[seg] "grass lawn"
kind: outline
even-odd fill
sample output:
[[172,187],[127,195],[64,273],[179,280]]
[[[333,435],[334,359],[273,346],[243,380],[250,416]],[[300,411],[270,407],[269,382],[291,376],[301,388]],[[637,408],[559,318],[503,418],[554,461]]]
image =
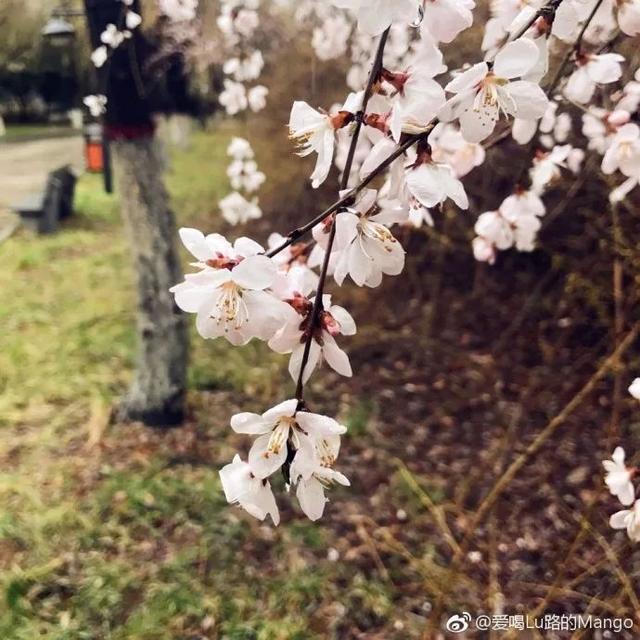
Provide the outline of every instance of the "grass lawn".
[[[132,276],[115,198],[101,193],[100,177],[85,175],[78,184],[76,217],[55,236],[35,237],[22,232],[0,245],[0,323],[0,576],[0,639],[63,639],[286,638],[323,637],[306,628],[305,612],[319,595],[323,582],[323,568],[308,572],[305,560],[279,544],[267,552],[264,541],[271,533],[258,527],[225,504],[216,472],[232,451],[214,436],[226,432],[232,403],[214,400],[245,393],[255,400],[272,395],[273,380],[282,379],[282,363],[252,345],[240,350],[194,338],[191,377],[193,415],[191,427],[204,437],[207,464],[174,462],[183,443],[136,426],[108,426],[110,408],[128,384],[133,361],[135,308]],[[218,223],[216,202],[226,191],[225,155],[211,150],[226,147],[230,132],[196,133],[191,150],[173,153],[168,181],[180,223],[215,229]],[[321,530],[297,522],[289,528],[283,539],[303,541],[325,557]],[[256,566],[237,561],[243,546],[272,567],[272,554],[287,553],[287,562],[256,577]]]

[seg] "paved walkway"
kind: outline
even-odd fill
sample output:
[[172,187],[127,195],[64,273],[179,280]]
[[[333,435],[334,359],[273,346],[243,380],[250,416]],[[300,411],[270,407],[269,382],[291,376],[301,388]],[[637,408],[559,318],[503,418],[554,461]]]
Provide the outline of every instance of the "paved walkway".
[[80,171],[84,171],[83,140],[81,136],[70,137],[45,139],[26,142],[0,143],[0,208],[9,207],[18,203],[31,193],[36,193],[43,189],[46,181],[47,174],[51,171],[68,164]]

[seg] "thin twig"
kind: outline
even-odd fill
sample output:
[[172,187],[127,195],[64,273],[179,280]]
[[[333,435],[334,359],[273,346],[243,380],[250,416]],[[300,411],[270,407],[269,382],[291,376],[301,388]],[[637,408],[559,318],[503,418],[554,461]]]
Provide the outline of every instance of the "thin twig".
[[[614,254],[612,268],[612,283],[614,303],[614,310],[613,327],[615,344],[619,343],[623,335],[625,323],[624,312],[624,300],[623,279],[624,275],[623,264],[618,250],[622,243],[622,234],[620,226],[619,205],[613,202],[611,208],[612,222],[613,248]],[[621,362],[617,362],[615,370],[614,386],[613,390],[611,418],[608,431],[608,443],[610,449],[618,434],[621,410],[623,399],[623,377],[624,369]]]
[[455,581],[455,575],[464,556],[469,548],[473,535],[495,503],[527,462],[536,454],[546,442],[566,421],[590,394],[596,386],[610,371],[625,353],[634,343],[640,332],[640,322],[637,322],[615,350],[604,361],[588,381],[547,425],[527,448],[512,463],[497,481],[481,503],[477,510],[475,515],[460,546],[460,551],[453,556],[450,569],[451,580],[448,586],[448,591],[442,595],[435,607],[435,619],[439,621],[439,614],[444,598],[450,593]]
[[614,550],[605,537],[588,523],[589,530],[604,552],[612,567],[619,581],[633,608],[636,621],[640,622],[640,602],[634,588],[633,583],[629,576],[622,567]]
[[[296,398],[302,406],[304,393],[304,377],[305,369],[308,363],[312,343],[315,338],[315,329],[323,310],[323,296],[334,242],[336,234],[336,221],[334,220],[330,231],[320,276],[310,317],[302,359],[296,387]],[[343,191],[348,185],[365,112],[375,84],[378,80],[382,69],[384,52],[390,29],[390,26],[381,35],[363,98],[361,108],[356,115],[356,123],[342,177],[340,186]]]
[[434,503],[428,493],[423,490],[404,463],[400,459],[394,461],[403,479],[408,486],[415,494],[423,505],[430,513],[443,536],[446,541],[451,548],[456,553],[460,551],[460,547],[447,523],[442,509]]
[[518,456],[499,479],[480,505],[472,521],[467,538],[476,530],[496,501],[522,468],[540,449],[544,444],[581,404],[586,397],[591,393],[597,384],[619,361],[622,356],[635,341],[640,331],[640,322],[635,325],[614,351],[601,365],[589,380],[564,408],[561,412],[556,415],[538,435],[525,451]]
[[435,119],[427,125],[426,130],[421,133],[408,136],[404,142],[387,158],[374,169],[370,174],[344,195],[321,213],[304,225],[289,233],[283,243],[266,254],[269,258],[278,254],[310,231],[333,213],[353,202],[354,198],[389,167],[394,161],[400,157],[411,147],[419,141],[426,138],[439,121]]

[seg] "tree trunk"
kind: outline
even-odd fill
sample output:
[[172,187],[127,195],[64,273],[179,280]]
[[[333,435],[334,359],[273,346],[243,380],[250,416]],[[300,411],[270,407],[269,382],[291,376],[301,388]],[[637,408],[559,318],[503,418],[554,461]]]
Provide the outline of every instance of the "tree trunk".
[[[181,279],[181,270],[175,244],[177,236],[174,219],[162,175],[163,163],[155,136],[149,87],[154,83],[147,76],[146,62],[151,46],[138,27],[120,46],[110,52],[108,62],[98,70],[100,90],[107,98],[107,107],[103,120],[107,143],[105,152],[110,151],[114,159],[116,178],[137,279],[138,297],[138,360],[134,380],[121,408],[121,417],[140,420],[149,425],[166,426],[180,423],[183,419],[188,349],[188,342],[185,318],[178,310],[168,289]],[[111,24],[123,28],[123,4],[121,0],[85,0],[91,42],[94,49],[102,45],[101,34]],[[140,15],[142,2],[133,0],[125,5]]]
[[124,219],[137,278],[138,300],[138,358],[135,377],[122,407],[123,417],[142,421],[147,425],[166,426],[180,423],[183,419],[188,351],[188,338],[186,320],[175,305],[169,288],[180,281],[182,272],[175,244],[176,225],[162,177],[163,168],[159,146],[153,135],[129,140],[116,140],[111,144]]

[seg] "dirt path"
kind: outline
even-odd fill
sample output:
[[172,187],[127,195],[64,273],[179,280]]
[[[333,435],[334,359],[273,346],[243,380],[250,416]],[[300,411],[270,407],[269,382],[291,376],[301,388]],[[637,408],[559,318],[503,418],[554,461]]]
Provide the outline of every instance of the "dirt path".
[[81,172],[84,168],[83,149],[83,141],[81,135],[72,137],[55,138],[24,142],[0,144],[0,207],[9,207],[19,202],[31,193],[36,192],[43,188],[47,174],[51,171],[64,165],[69,164]]

